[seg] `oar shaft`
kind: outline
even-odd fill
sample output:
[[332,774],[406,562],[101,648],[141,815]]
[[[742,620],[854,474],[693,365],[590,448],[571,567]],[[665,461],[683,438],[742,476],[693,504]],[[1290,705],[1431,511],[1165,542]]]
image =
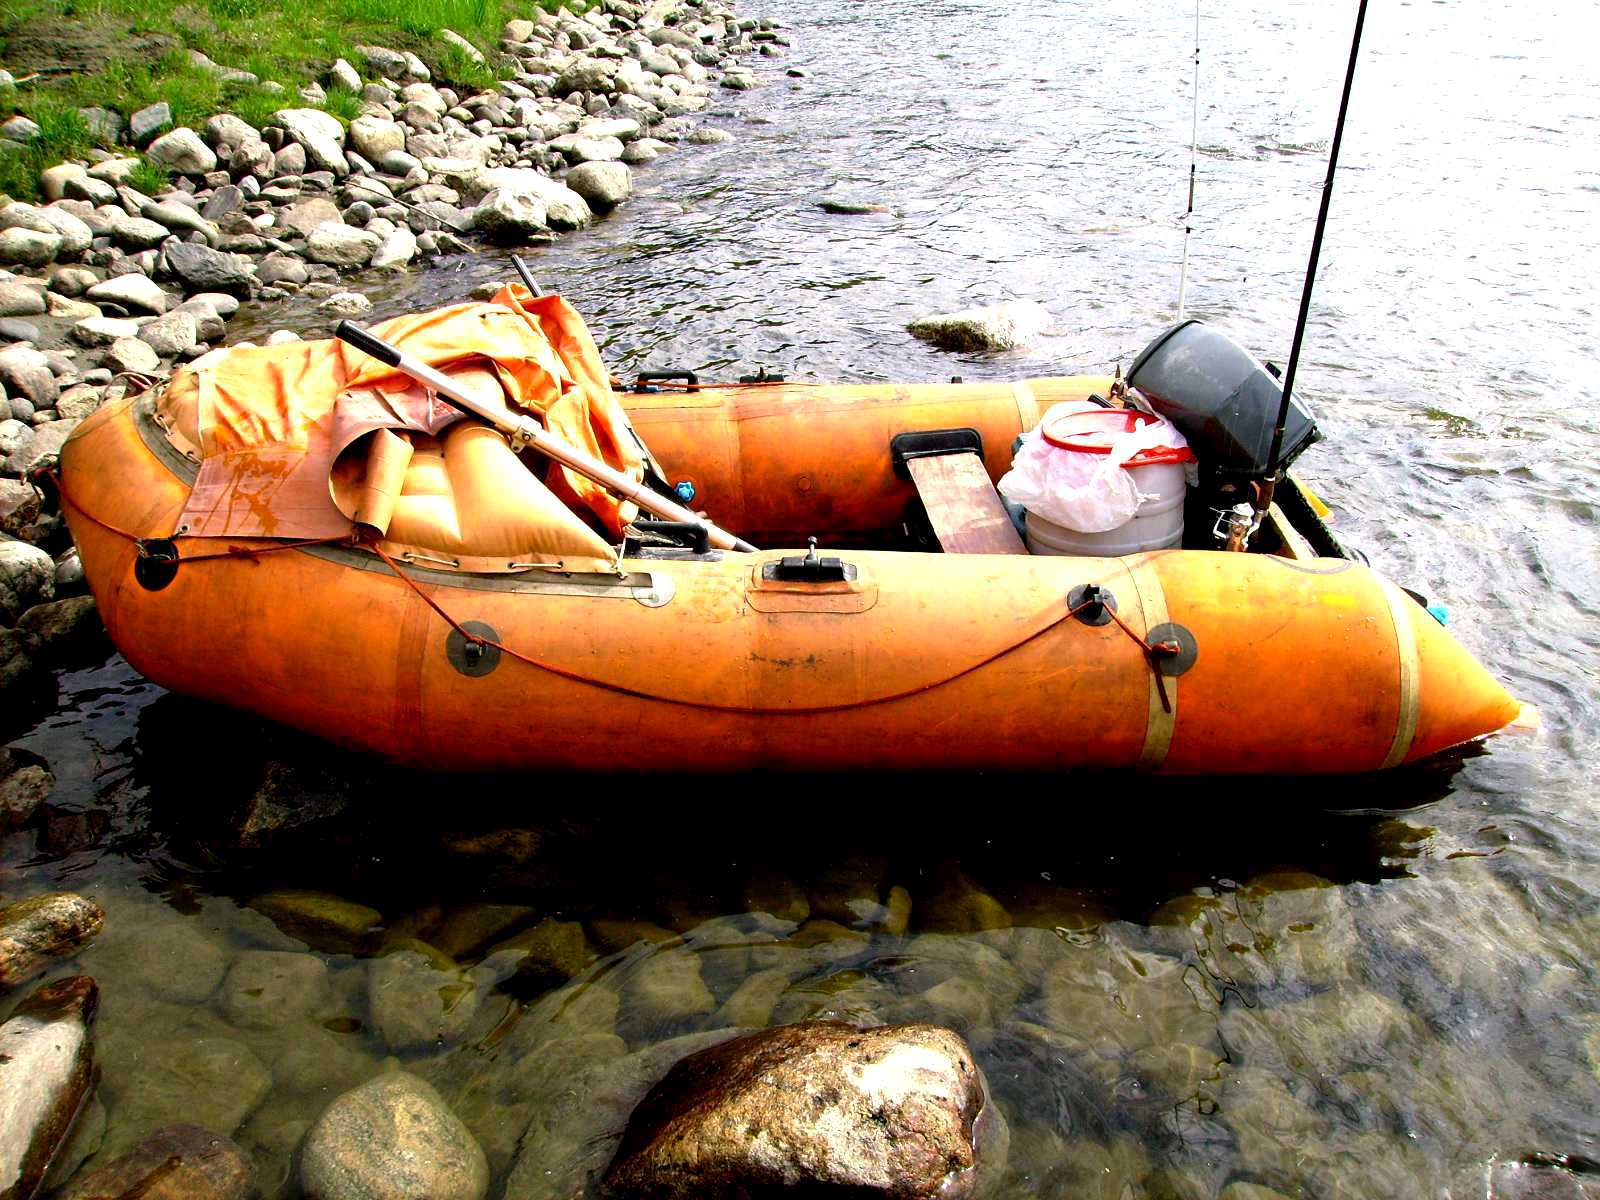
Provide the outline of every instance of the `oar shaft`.
[[664,519],[705,527],[710,544],[721,549],[751,552],[755,547],[676,503],[648,489],[644,485],[551,434],[531,418],[483,403],[456,386],[449,376],[347,321],[341,321],[335,330],[335,336],[434,390],[438,395],[520,443],[525,444],[598,483],[615,494]]

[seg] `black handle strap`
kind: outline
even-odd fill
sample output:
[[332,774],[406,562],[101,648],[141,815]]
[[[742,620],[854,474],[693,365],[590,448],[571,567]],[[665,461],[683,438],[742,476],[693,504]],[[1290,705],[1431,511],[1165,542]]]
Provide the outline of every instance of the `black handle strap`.
[[361,328],[348,320],[340,320],[334,331],[335,337],[391,367],[399,366],[402,355],[400,350],[377,336]]

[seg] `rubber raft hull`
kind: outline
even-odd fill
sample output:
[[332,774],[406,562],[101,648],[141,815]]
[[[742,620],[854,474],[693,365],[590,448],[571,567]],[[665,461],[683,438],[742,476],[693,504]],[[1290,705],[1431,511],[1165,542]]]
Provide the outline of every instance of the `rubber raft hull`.
[[[422,593],[452,618],[518,652],[468,657],[453,627],[385,565],[360,550],[320,547],[185,563],[156,591],[136,580],[137,538],[172,536],[193,477],[131,401],[108,406],[84,422],[61,452],[65,510],[101,614],[115,643],[135,669],[165,688],[242,709],[399,762],[446,770],[702,771],[1130,768],[1171,773],[1351,773],[1410,763],[1507,725],[1519,706],[1428,613],[1391,583],[1354,562],[1170,550],[1118,559],[844,552],[858,578],[843,584],[794,584],[764,579],[762,568],[785,551],[690,561],[624,561],[625,577],[472,577],[404,566]],[[1141,646],[1115,622],[1095,626],[1068,615],[1067,595],[1084,582],[1108,586],[1133,633],[1176,624],[1193,640],[1193,663],[1159,682]],[[659,417],[639,425],[666,463],[673,427]],[[696,401],[703,420],[739,423],[730,396],[718,408]],[[183,541],[185,555],[214,554],[233,543]],[[1014,412],[985,438],[1012,436],[1028,414]],[[711,490],[733,482],[699,467]]]

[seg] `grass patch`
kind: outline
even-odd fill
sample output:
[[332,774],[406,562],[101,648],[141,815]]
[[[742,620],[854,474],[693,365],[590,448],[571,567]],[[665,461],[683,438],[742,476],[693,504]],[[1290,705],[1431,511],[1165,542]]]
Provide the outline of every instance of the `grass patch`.
[[[304,106],[296,91],[306,83],[323,81],[335,58],[343,57],[365,71],[355,45],[374,44],[418,54],[440,83],[469,88],[491,88],[506,71],[497,50],[503,23],[531,12],[529,0],[6,0],[0,7],[0,64],[21,77],[40,64],[11,58],[9,44],[47,31],[86,44],[122,45],[123,59],[97,60],[90,69],[46,74],[0,97],[0,121],[20,111],[49,130],[26,152],[0,156],[0,185],[17,196],[31,196],[35,186],[24,177],[66,157],[81,156],[93,143],[76,109],[96,105],[127,115],[163,99],[171,106],[175,124],[199,129],[214,112],[230,111],[259,128],[279,109]],[[226,83],[188,61],[188,50],[198,50],[225,67],[239,68],[286,87],[281,95],[257,86]],[[347,123],[360,113],[359,94],[330,88],[324,108]],[[437,37],[444,28],[457,32],[486,53],[484,65]],[[167,49],[141,57],[126,51],[127,37],[160,38]],[[587,0],[534,0],[538,9],[585,11]]]
[[165,167],[142,157],[140,162],[129,173],[127,179],[128,185],[137,191],[147,196],[161,195],[171,187],[171,172]]

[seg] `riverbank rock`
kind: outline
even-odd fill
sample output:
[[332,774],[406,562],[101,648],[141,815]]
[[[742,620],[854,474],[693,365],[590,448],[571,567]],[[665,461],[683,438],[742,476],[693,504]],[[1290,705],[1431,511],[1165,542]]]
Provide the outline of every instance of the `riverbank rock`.
[[985,307],[966,309],[950,314],[926,316],[913,321],[906,327],[913,336],[944,349],[963,352],[1008,350],[1028,346],[1038,339],[1050,325],[1050,316],[1043,306],[1033,301],[1011,301]]
[[74,893],[56,892],[21,901],[0,910],[0,990],[17,986],[40,972],[54,960],[74,953],[93,939],[103,926],[105,914],[98,904]]
[[[54,563],[48,553],[28,543],[0,536],[0,624],[12,625],[20,614],[38,603],[49,601],[54,597]],[[36,435],[28,439],[30,446],[36,439]]]
[[300,1183],[309,1200],[482,1200],[490,1183],[487,1161],[477,1141],[428,1083],[411,1074],[392,1071],[339,1096],[323,1113],[307,1134],[301,1153]]
[[24,827],[32,821],[54,787],[54,777],[42,762],[29,761],[22,751],[0,749],[0,834],[5,834]]
[[31,607],[17,620],[17,627],[38,638],[42,660],[56,669],[106,660],[113,649],[92,596],[79,595]]
[[632,194],[632,176],[629,167],[620,162],[588,161],[572,169],[566,177],[566,185],[577,193],[596,212],[609,211]]
[[143,1140],[135,1149],[101,1166],[74,1182],[59,1200],[101,1200],[136,1197],[140,1200],[251,1200],[257,1193],[254,1168],[245,1153],[234,1142],[198,1124],[179,1124],[159,1130]]
[[94,980],[84,975],[53,982],[27,997],[0,1029],[0,1186],[5,1196],[27,1200],[39,1185],[55,1155],[67,1141],[93,1082],[93,1044],[91,1032],[98,1004],[98,990]]
[[956,1033],[929,1025],[904,1025],[863,1029],[837,1022],[814,1022],[768,1030],[732,1040],[690,1056],[676,1065],[635,1110],[604,1182],[614,1194],[670,1200],[730,1200],[771,1190],[835,1190],[842,1194],[903,1199],[969,1196],[976,1164],[973,1129],[983,1106],[983,1089],[970,1050]]

